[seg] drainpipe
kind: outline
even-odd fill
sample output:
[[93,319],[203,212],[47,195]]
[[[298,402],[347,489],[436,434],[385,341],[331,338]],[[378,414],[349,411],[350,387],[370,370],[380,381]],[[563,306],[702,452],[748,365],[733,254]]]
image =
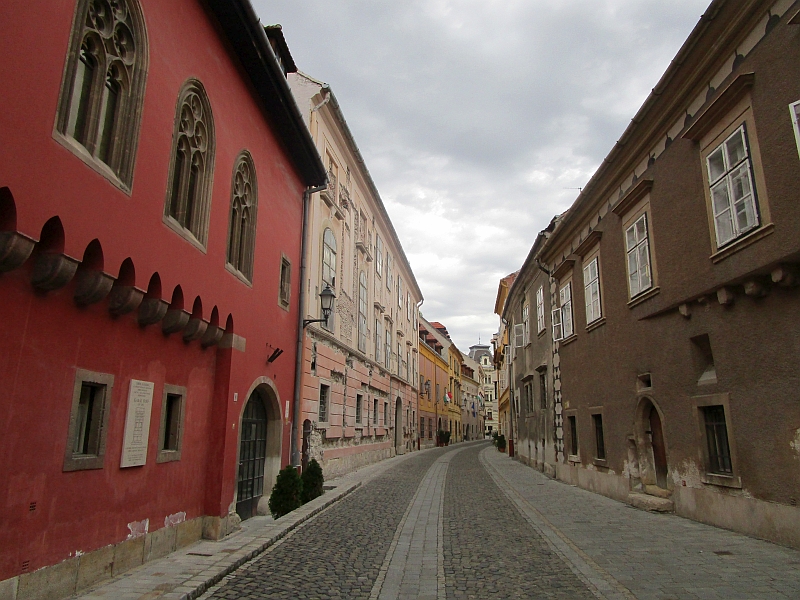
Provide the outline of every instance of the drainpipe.
[[306,259],[309,231],[309,214],[310,196],[327,188],[327,179],[325,184],[317,187],[308,187],[303,194],[303,206],[300,271],[299,277],[300,283],[297,331],[296,366],[294,389],[290,455],[291,464],[297,469],[301,464],[300,454],[298,450],[298,421],[300,417],[300,404],[302,385],[302,373],[305,330],[303,322],[305,313],[306,297],[306,272],[307,268]]

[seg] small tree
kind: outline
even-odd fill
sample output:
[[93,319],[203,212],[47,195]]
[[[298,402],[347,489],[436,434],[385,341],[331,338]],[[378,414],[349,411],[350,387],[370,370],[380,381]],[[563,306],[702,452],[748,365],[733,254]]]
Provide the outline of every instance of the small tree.
[[504,452],[505,452],[506,446],[506,440],[505,436],[501,434],[497,438],[497,446],[499,451]]
[[323,494],[323,490],[324,476],[320,465],[315,459],[311,459],[307,466],[303,471],[301,477],[302,484],[301,501],[304,504]]
[[268,505],[273,518],[277,519],[301,506],[302,481],[296,470],[293,466],[289,465],[279,472],[276,482],[271,493]]

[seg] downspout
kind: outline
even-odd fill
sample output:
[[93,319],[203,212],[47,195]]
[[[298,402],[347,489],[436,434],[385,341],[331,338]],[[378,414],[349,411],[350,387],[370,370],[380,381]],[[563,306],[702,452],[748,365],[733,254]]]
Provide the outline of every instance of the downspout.
[[293,408],[290,453],[290,460],[293,467],[299,468],[301,464],[301,459],[298,449],[298,420],[300,416],[300,404],[302,385],[302,373],[305,330],[303,322],[306,310],[306,279],[307,261],[306,257],[308,244],[309,226],[309,207],[311,194],[325,190],[327,186],[327,180],[324,185],[307,188],[303,194],[303,209],[300,270],[299,278],[300,282],[298,319],[297,326],[297,340]]

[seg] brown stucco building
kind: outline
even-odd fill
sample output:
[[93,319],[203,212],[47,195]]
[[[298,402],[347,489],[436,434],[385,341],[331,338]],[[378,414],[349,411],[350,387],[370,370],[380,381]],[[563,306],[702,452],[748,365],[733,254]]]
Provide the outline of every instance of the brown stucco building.
[[[800,212],[797,207],[800,139],[797,122],[800,99],[800,3],[714,0],[638,113],[568,212],[560,216],[547,239],[539,239],[508,297],[503,316],[524,329],[520,347],[514,340],[514,398],[524,398],[525,378],[538,366],[546,370],[549,397],[544,425],[552,418],[552,437],[544,436],[544,464],[553,459],[557,478],[643,507],[659,509],[800,548],[800,404],[798,400],[798,267],[800,263]],[[517,413],[519,436],[536,435],[531,453],[521,444],[528,460],[538,464],[536,440],[542,440],[536,409]],[[534,306],[539,282],[546,282],[542,316]],[[539,339],[537,317],[546,319],[546,333]],[[528,302],[527,322],[521,311]]]

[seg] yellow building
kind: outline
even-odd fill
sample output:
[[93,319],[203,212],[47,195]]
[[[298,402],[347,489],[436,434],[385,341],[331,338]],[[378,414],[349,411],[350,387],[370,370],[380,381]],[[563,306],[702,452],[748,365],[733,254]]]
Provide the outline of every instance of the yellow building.
[[[501,318],[500,326],[498,332],[493,338],[495,367],[497,375],[497,390],[500,433],[506,437],[509,454],[513,456],[513,442],[515,438],[513,426],[514,416],[514,409],[510,387],[509,368],[510,363],[508,339],[508,331]],[[499,283],[495,306],[495,312],[498,316],[502,316],[510,288],[519,272],[515,272],[501,279]]]
[[447,404],[448,410],[448,416],[451,434],[451,442],[458,442],[463,440],[461,405],[462,403],[461,384],[461,365],[463,361],[462,354],[452,342],[448,349],[449,359],[449,396]]
[[448,361],[443,357],[444,345],[433,333],[434,327],[420,316],[419,329],[419,371],[420,377],[419,386],[420,392],[418,409],[420,414],[419,433],[419,444],[422,448],[434,446],[437,442],[437,432],[443,429],[443,423],[448,420],[444,401],[445,393],[448,389],[449,384]]

